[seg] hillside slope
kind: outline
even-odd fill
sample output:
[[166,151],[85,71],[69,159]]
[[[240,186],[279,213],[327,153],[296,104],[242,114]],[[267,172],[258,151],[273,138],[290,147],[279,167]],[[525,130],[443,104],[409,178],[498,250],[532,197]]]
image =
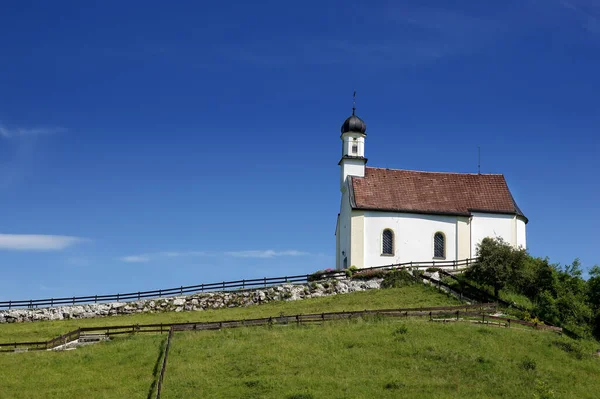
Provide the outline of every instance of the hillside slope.
[[515,398],[597,398],[600,391],[600,360],[594,355],[591,343],[578,343],[554,333],[474,325],[467,323],[433,323],[422,319],[396,320],[386,319],[335,323],[317,326],[225,330],[207,333],[189,332],[175,335],[172,343],[163,393],[163,398],[366,398],[488,398],[492,397]]
[[[524,329],[487,327],[465,323],[440,324],[421,319],[387,319],[372,318],[304,326],[249,327],[232,330],[174,333],[163,393],[164,398],[283,398],[460,397],[528,397],[553,391],[553,397],[596,397],[600,383],[595,377],[600,373],[600,359],[592,355],[595,343],[574,341],[554,334]],[[166,335],[139,334],[66,352],[1,353],[0,358],[0,398],[149,398],[159,368]],[[0,325],[0,341],[49,338],[79,326],[196,321],[209,321],[347,310],[452,305],[458,301],[427,286],[414,285],[398,289],[376,290],[300,301],[271,303],[266,305],[198,312],[144,314],[85,320]]]

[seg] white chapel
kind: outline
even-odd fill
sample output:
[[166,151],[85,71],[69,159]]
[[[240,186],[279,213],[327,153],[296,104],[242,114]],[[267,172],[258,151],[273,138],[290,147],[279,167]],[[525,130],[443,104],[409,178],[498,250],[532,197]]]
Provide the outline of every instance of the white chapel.
[[528,221],[515,202],[502,174],[473,174],[417,171],[368,167],[365,155],[366,123],[357,116],[353,107],[352,116],[346,119],[341,128],[342,156],[339,163],[340,173],[341,204],[336,227],[336,268],[342,269],[353,265],[360,268],[395,264],[414,261],[459,260],[476,257],[476,244],[486,237],[499,237],[516,247],[526,247],[526,225]]

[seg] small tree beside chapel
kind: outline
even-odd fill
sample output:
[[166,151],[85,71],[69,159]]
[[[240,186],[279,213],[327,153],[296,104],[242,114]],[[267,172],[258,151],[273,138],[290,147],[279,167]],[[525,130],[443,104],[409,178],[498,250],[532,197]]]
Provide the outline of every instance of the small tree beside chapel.
[[527,254],[525,250],[521,248],[515,248],[501,238],[488,238],[483,239],[477,246],[477,253],[478,259],[476,263],[466,271],[466,277],[476,282],[493,287],[495,296],[498,297],[499,291],[511,282],[520,280],[524,268],[524,264],[527,258]]

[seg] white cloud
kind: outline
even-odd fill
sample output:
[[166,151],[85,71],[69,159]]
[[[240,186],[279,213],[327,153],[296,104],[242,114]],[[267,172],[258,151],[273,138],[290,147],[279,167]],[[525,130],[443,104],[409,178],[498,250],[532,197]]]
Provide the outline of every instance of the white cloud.
[[278,251],[272,250],[248,250],[246,251],[236,251],[226,252],[225,254],[229,256],[247,258],[271,258],[285,256],[289,256],[293,257],[298,256],[304,256],[309,255],[309,253],[295,250]]
[[0,234],[0,249],[28,251],[33,250],[43,251],[62,250],[85,240],[78,237],[54,235],[39,235],[17,234]]
[[14,128],[10,129],[0,124],[0,138],[9,139],[17,137],[35,136],[42,135],[47,135],[64,132],[67,130],[61,127],[51,127],[29,128]]
[[129,263],[145,263],[150,261],[151,257],[147,255],[129,255],[131,256],[126,256],[119,258],[121,261]]
[[120,261],[130,263],[145,263],[161,258],[189,257],[194,256],[210,256],[206,252],[200,251],[163,251],[159,252],[134,255],[124,256],[119,258]]
[[131,255],[121,257],[117,260],[128,263],[145,263],[157,260],[163,258],[170,258],[206,256],[225,256],[243,258],[260,258],[264,259],[287,256],[289,257],[304,256],[311,255],[310,253],[294,250],[274,251],[276,250],[248,250],[244,251],[231,251],[220,253],[212,253],[201,251],[165,251],[150,253]]

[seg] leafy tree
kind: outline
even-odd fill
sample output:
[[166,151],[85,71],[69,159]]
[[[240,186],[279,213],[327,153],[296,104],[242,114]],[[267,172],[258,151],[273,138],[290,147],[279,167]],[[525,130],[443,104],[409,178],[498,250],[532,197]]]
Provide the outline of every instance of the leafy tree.
[[477,252],[478,260],[466,273],[466,277],[479,283],[489,285],[493,287],[496,298],[502,289],[513,281],[519,280],[523,274],[524,264],[528,254],[521,248],[515,248],[506,242],[501,238],[493,238],[485,237],[477,247]]
[[600,311],[600,266],[596,265],[590,269],[589,273],[590,277],[587,283],[587,291],[588,301],[591,307],[596,311]]
[[588,336],[592,334],[600,340],[600,266],[594,266],[589,272],[590,278],[586,281],[583,277],[583,270],[580,260],[576,259],[570,264],[563,266],[549,263],[548,258],[536,258],[529,255],[522,248],[514,248],[500,238],[484,238],[477,248],[478,261],[465,273],[465,277],[478,283],[493,287],[496,297],[502,289],[527,296],[533,303],[533,314],[547,322],[564,327],[580,336]]

